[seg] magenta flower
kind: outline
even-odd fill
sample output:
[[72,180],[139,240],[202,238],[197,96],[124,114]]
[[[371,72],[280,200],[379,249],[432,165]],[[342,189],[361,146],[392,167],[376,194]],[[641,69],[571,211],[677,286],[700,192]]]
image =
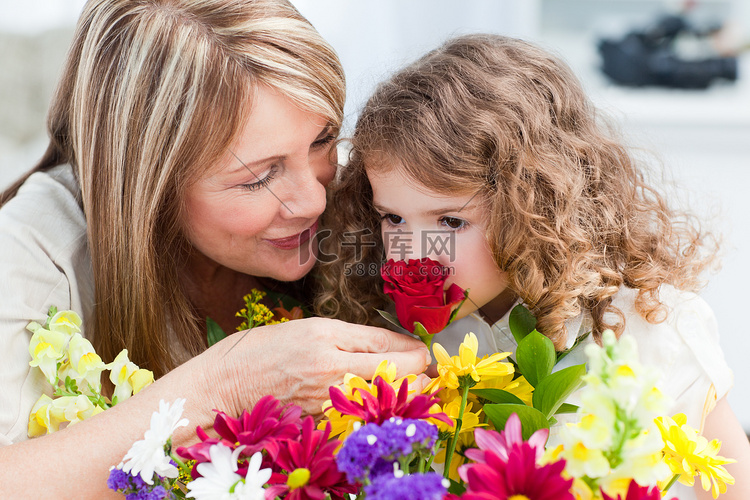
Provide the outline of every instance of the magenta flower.
[[[301,408],[294,405],[282,406],[280,402],[272,396],[265,396],[259,400],[250,413],[245,409],[237,420],[218,410],[213,429],[219,434],[220,438],[210,437],[200,426],[196,428],[196,433],[201,442],[188,447],[178,447],[175,452],[183,458],[197,461],[191,472],[194,478],[201,477],[196,468],[199,463],[210,461],[209,449],[212,444],[222,443],[233,450],[239,446],[244,445],[241,455],[247,457],[252,456],[255,452],[265,450],[263,467],[267,467],[278,453],[280,441],[294,438],[299,435],[301,422]],[[241,463],[238,473],[242,475],[247,472]]]
[[[608,495],[602,491],[602,500],[661,500],[661,493],[657,487],[640,486],[636,481],[631,480],[625,499],[620,494],[615,498]],[[671,500],[677,500],[675,497]]]
[[[479,449],[470,449],[465,451],[468,458],[475,462],[481,463],[485,462],[485,452],[490,451],[494,453],[503,460],[508,460],[508,454],[512,447],[523,443],[521,423],[518,415],[514,413],[507,420],[504,430],[500,432],[479,428],[475,429],[474,434],[475,440]],[[545,446],[549,433],[548,429],[542,428],[533,433],[527,442],[536,453],[535,457],[538,462],[544,453]]]
[[462,500],[507,500],[516,496],[526,497],[530,500],[574,500],[574,495],[569,491],[574,479],[563,479],[562,474],[565,464],[564,460],[541,466],[536,463],[536,451],[527,442],[514,445],[508,451],[508,457],[505,461],[492,451],[485,450],[485,462],[462,465],[459,469],[459,474],[467,486],[467,491],[462,496]]
[[273,485],[266,490],[266,499],[270,500],[279,497],[289,500],[323,500],[328,494],[332,500],[349,499],[348,494],[357,492],[357,488],[347,482],[344,474],[338,470],[334,456],[334,452],[340,442],[337,438],[329,441],[330,429],[330,422],[324,431],[315,430],[314,418],[308,416],[303,420],[301,432],[298,438],[281,441],[275,463],[276,468],[286,472],[282,474],[274,474],[268,483]]
[[574,500],[574,495],[569,491],[574,479],[563,479],[562,474],[565,464],[564,459],[541,467],[537,463],[542,456],[548,435],[548,429],[541,429],[535,432],[528,441],[523,441],[520,420],[517,414],[512,414],[506,423],[505,430],[499,433],[482,429],[475,429],[475,440],[479,449],[466,450],[466,457],[476,462],[460,466],[459,474],[467,486],[467,491],[461,498],[465,500],[506,500],[515,496],[525,497],[531,500]]
[[356,416],[363,419],[365,423],[374,423],[381,424],[393,417],[404,419],[424,419],[433,418],[444,422],[452,426],[452,420],[444,413],[430,413],[430,408],[439,402],[436,395],[416,395],[412,400],[408,402],[408,382],[406,378],[401,383],[398,393],[381,377],[379,376],[372,380],[377,389],[377,398],[365,390],[359,389],[362,397],[362,403],[348,399],[340,389],[332,386],[329,390],[332,406],[342,414]]

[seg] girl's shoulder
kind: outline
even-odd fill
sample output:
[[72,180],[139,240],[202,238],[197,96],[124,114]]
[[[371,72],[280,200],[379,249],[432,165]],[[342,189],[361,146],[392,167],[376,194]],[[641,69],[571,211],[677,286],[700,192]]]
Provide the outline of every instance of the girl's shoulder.
[[625,327],[623,335],[632,335],[637,342],[640,360],[643,364],[657,367],[662,375],[658,386],[675,401],[675,414],[678,410],[687,414],[691,425],[699,429],[705,415],[715,402],[727,394],[733,384],[733,374],[724,357],[719,341],[719,330],[715,316],[710,306],[699,295],[664,285],[659,291],[660,300],[667,309],[666,319],[659,323],[650,323],[636,312],[635,305],[636,290],[623,289],[612,303],[625,314]]

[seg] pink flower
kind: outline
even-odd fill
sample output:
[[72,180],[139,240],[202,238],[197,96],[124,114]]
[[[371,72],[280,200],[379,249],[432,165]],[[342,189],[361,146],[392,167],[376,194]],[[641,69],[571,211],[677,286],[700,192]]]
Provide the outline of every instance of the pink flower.
[[528,441],[523,441],[520,420],[517,414],[512,414],[506,423],[505,430],[500,433],[479,428],[475,429],[475,440],[479,449],[466,450],[466,457],[477,462],[464,465],[459,468],[459,474],[467,486],[467,491],[461,498],[465,500],[507,500],[515,495],[524,496],[531,500],[574,500],[574,495],[569,491],[574,479],[563,479],[562,474],[565,464],[564,459],[541,467],[537,463],[544,453],[544,448],[548,435],[548,429],[541,429],[535,432]]
[[[217,410],[213,428],[221,438],[210,437],[200,426],[196,428],[196,433],[201,442],[188,447],[178,447],[175,452],[182,457],[197,461],[191,472],[194,478],[200,477],[196,468],[199,463],[210,461],[209,450],[211,445],[221,443],[233,450],[240,445],[244,445],[241,455],[247,457],[252,456],[255,452],[264,450],[268,453],[264,458],[263,466],[267,467],[279,451],[279,441],[299,436],[301,421],[301,408],[293,405],[282,406],[280,402],[272,396],[265,396],[259,400],[250,413],[245,409],[237,420]],[[246,472],[246,467],[241,464],[238,473]]]
[[[641,486],[633,480],[631,480],[625,499],[620,494],[615,498],[608,495],[602,491],[602,500],[661,500],[661,493],[657,487],[653,487]],[[675,497],[671,500],[677,500]]]
[[467,486],[467,491],[462,496],[462,500],[507,500],[517,495],[522,495],[531,500],[574,500],[574,495],[569,491],[574,479],[563,479],[562,474],[565,464],[564,460],[541,466],[536,463],[536,451],[527,442],[515,444],[508,450],[507,460],[504,460],[492,451],[485,451],[485,462],[462,465],[459,469],[459,474]]
[[464,290],[454,283],[445,292],[444,285],[448,277],[448,269],[432,259],[426,257],[419,260],[399,261],[389,260],[381,267],[381,275],[384,280],[384,292],[395,302],[396,314],[401,326],[413,333],[415,329],[415,322],[419,322],[429,334],[434,334],[444,329],[449,322],[455,306],[464,300]]
[[360,388],[362,403],[348,399],[338,387],[333,386],[328,389],[332,405],[336,410],[345,415],[352,415],[363,419],[365,423],[374,423],[381,424],[393,417],[398,417],[404,419],[423,419],[434,418],[453,426],[452,421],[445,413],[430,413],[430,409],[439,401],[436,395],[417,394],[412,400],[408,402],[408,380],[404,377],[397,395],[393,388],[382,377],[378,376],[372,381],[377,390],[377,397]]
[[356,493],[357,488],[346,481],[346,476],[338,470],[334,456],[334,452],[340,442],[337,438],[329,441],[330,429],[330,422],[324,431],[315,430],[314,418],[308,416],[303,420],[301,433],[297,439],[289,439],[281,442],[275,462],[276,469],[286,471],[285,474],[274,473],[269,483],[273,485],[266,490],[266,499],[272,500],[278,496],[290,500],[323,500],[328,494],[332,500],[348,499],[348,493]]
[[[514,413],[508,419],[503,431],[499,432],[477,428],[474,433],[475,440],[479,449],[470,449],[466,451],[467,457],[475,462],[485,462],[485,452],[490,451],[494,453],[502,459],[507,460],[510,449],[514,446],[523,443],[521,423],[518,415]],[[527,442],[536,453],[535,459],[539,461],[544,453],[544,449],[550,430],[542,428],[533,433]]]

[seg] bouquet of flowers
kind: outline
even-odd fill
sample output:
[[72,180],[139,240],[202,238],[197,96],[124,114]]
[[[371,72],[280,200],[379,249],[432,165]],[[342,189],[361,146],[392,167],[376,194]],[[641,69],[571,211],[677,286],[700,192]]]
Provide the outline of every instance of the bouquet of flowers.
[[[656,375],[638,362],[634,341],[627,336],[617,341],[612,331],[603,334],[603,346],[586,345],[589,363],[554,371],[555,364],[567,353],[556,353],[551,341],[535,330],[535,319],[521,306],[511,312],[509,327],[518,343],[517,351],[478,357],[476,335],[467,333],[457,355],[450,356],[438,342],[433,344],[438,376],[419,394],[412,386],[416,375],[397,378],[396,366],[383,362],[369,380],[348,374],[340,385],[329,388],[330,399],[324,406],[324,419],[316,425],[312,417],[303,417],[301,409],[267,396],[237,417],[217,411],[212,433],[196,427],[199,442],[189,447],[173,447],[171,439],[174,430],[189,423],[181,417],[184,400],[161,404],[142,440],[136,441],[120,463],[111,469],[108,485],[129,499],[303,499],[528,500],[658,500],[676,480],[692,486],[696,476],[715,499],[734,481],[723,466],[733,461],[718,455],[720,443],[709,442],[686,424],[683,415],[664,417],[665,399],[655,386]],[[49,380],[62,387],[60,372],[65,374],[65,388],[86,379],[70,334],[48,349],[70,353],[42,355],[46,348],[32,338],[33,365],[50,371],[54,358],[57,375]],[[80,318],[67,311],[51,317],[44,330],[80,328]],[[456,304],[442,296],[439,314],[451,321]],[[254,321],[253,307],[261,298],[251,296],[243,318]],[[576,423],[561,426],[556,416],[576,412]],[[404,275],[409,276],[409,266],[424,262],[407,262]],[[68,361],[78,372],[63,368]],[[415,323],[431,324],[424,316]],[[573,394],[580,406],[569,404]],[[413,296],[419,295],[419,286],[413,286]],[[399,287],[398,279],[389,286]]]
[[[561,445],[548,444],[549,429],[543,427],[528,435],[519,413],[512,412],[503,423],[479,416],[480,411],[460,411],[453,416],[442,411],[438,394],[411,394],[408,376],[395,380],[395,366],[382,364],[370,382],[350,375],[343,385],[330,388],[331,400],[324,419],[316,428],[312,417],[302,418],[300,407],[282,405],[270,395],[262,398],[254,408],[235,418],[218,411],[214,425],[215,437],[198,428],[199,444],[173,450],[169,438],[175,427],[186,424],[180,420],[181,402],[162,404],[143,440],[135,443],[121,464],[111,471],[109,486],[131,498],[262,499],[341,499],[348,498],[442,500],[519,500],[658,500],[675,479],[690,484],[699,475],[716,497],[734,482],[722,465],[733,461],[719,456],[717,442],[707,443],[678,416],[671,419],[657,416],[665,401],[649,382],[648,374],[632,356],[634,345],[628,340],[617,342],[609,331],[602,347],[593,344],[587,347],[591,369],[585,376],[587,385],[582,389],[578,423],[560,428]],[[434,467],[437,455],[447,453],[442,474]],[[483,403],[482,410],[498,403]],[[470,423],[459,429],[459,421]]]

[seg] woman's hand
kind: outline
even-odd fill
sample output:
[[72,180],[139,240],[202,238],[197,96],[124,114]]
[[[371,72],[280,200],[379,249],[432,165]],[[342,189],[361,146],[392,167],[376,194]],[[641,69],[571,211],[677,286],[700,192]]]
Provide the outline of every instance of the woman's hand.
[[328,387],[342,383],[345,373],[351,373],[369,380],[380,362],[385,359],[395,364],[400,377],[410,373],[422,374],[431,359],[428,351],[422,342],[408,336],[380,328],[351,324],[336,320],[320,318],[310,318],[274,325],[261,327],[231,335],[202,354],[205,372],[209,377],[207,390],[214,393],[216,408],[231,414],[239,414],[243,408],[249,408],[264,395],[271,394],[283,402],[300,405],[307,414],[321,415],[323,403],[328,399]]

